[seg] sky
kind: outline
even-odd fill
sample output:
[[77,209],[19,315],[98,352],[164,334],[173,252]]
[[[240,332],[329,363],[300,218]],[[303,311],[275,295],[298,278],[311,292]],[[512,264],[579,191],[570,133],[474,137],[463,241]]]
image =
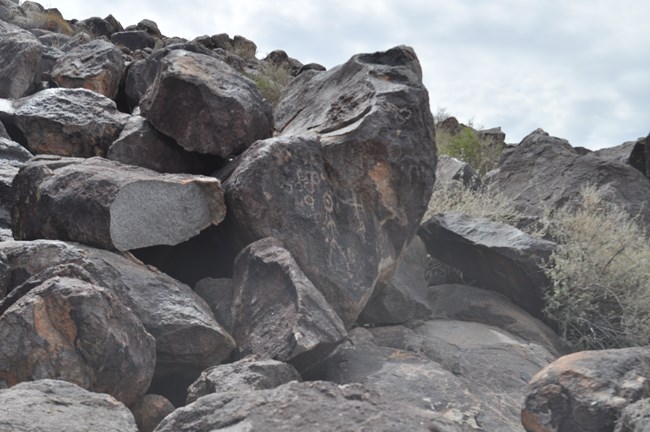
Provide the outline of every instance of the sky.
[[403,43],[414,48],[421,63],[433,113],[443,110],[465,123],[484,128],[502,126],[507,142],[517,143],[530,132],[541,127],[552,135],[568,139],[572,145],[595,149],[614,146],[650,134],[650,24],[650,1],[644,0],[243,0],[117,0],[98,2],[83,0],[44,0],[42,6],[59,8],[66,19],[113,15],[126,27],[146,18],[155,21],[164,35],[192,39],[197,36],[224,33],[243,36],[257,43],[259,58],[276,49],[282,49],[303,63],[317,62],[329,68],[345,62],[356,53],[382,51]]

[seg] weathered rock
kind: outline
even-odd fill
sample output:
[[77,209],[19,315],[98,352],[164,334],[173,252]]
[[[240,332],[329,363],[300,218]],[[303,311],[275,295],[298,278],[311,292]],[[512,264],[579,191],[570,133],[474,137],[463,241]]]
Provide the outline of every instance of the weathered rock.
[[10,98],[14,99],[22,97],[27,91],[32,83],[41,56],[42,46],[36,37],[27,31],[6,22],[0,21],[0,98]]
[[297,370],[289,364],[270,359],[262,360],[252,355],[236,362],[212,367],[202,372],[200,376],[188,389],[187,404],[191,403],[203,396],[214,393],[235,392],[245,392],[256,390],[272,389],[292,381],[303,381]]
[[650,134],[647,137],[638,139],[635,143],[629,156],[629,164],[645,175],[643,176],[650,178]]
[[44,46],[42,50],[42,54],[34,76],[34,89],[38,91],[48,88],[51,77],[51,73],[52,69],[58,60],[64,56],[64,52],[57,48],[53,48]]
[[11,227],[11,218],[10,214],[11,208],[11,190],[13,179],[19,170],[20,166],[32,156],[25,148],[7,138],[0,136],[0,227]]
[[241,245],[269,236],[278,237],[295,258],[300,268],[322,293],[348,327],[355,321],[369,299],[376,284],[390,279],[404,245],[410,241],[425,210],[433,184],[435,168],[435,147],[427,92],[421,82],[421,70],[415,54],[410,48],[398,47],[386,52],[356,55],[345,64],[325,73],[305,72],[292,81],[275,111],[277,129],[283,136],[258,142],[242,156],[239,165],[224,184],[229,215],[228,220]]
[[623,207],[632,215],[640,215],[641,219],[646,225],[650,225],[650,207],[646,204],[650,198],[650,182],[636,169],[629,165],[600,157],[593,153],[581,156],[574,151],[567,141],[550,136],[540,128],[526,137],[506,156],[492,184],[510,201],[515,209],[529,215],[538,216],[567,204],[575,203],[579,197],[583,187],[589,184],[596,187],[606,200]]
[[229,356],[235,345],[233,339],[214,319],[208,306],[185,285],[154,269],[146,267],[128,258],[107,251],[56,241],[39,240],[30,242],[10,241],[0,243],[0,251],[6,255],[10,274],[10,287],[16,287],[32,276],[50,267],[67,263],[77,264],[84,269],[102,286],[112,291],[124,305],[130,308],[146,329],[156,340],[156,372],[162,374],[175,371],[200,370],[222,362]]
[[625,407],[632,403],[650,397],[650,349],[646,347],[595,351],[586,351],[568,355],[557,360],[540,371],[530,380],[528,392],[521,415],[523,425],[527,431],[588,432],[604,432],[613,430],[617,419]]
[[446,155],[439,155],[436,171],[436,182],[434,189],[446,186],[454,182],[461,184],[466,188],[473,190],[477,190],[483,185],[479,174],[471,165],[467,163]]
[[60,49],[64,52],[69,52],[77,47],[87,43],[93,40],[92,36],[87,33],[82,31],[70,37],[70,39],[62,45],[61,44]]
[[13,188],[12,229],[16,239],[28,240],[41,238],[77,241],[85,244],[123,251],[161,244],[178,244],[196,235],[205,228],[222,220],[226,214],[219,180],[210,177],[183,175],[165,175],[141,168],[125,165],[99,158],[82,159],[53,156],[38,156],[26,163],[14,179]]
[[134,31],[126,31],[114,33],[111,37],[111,41],[116,45],[125,47],[132,51],[148,48],[153,48],[157,40],[147,32],[142,30],[136,30]]
[[235,290],[233,295],[232,318],[232,334],[237,343],[237,356],[241,358],[251,354],[292,363],[300,370],[328,354],[345,336],[346,332],[342,322],[321,294],[305,276],[288,251],[282,247],[282,243],[272,237],[257,241],[246,248],[236,257],[233,281]]
[[100,39],[97,39],[78,47],[68,52],[55,63],[51,72],[52,79],[58,86],[68,88],[85,88],[101,94],[113,100],[117,95],[120,83],[125,71],[125,62],[121,51],[111,43]]
[[543,306],[543,289],[549,284],[541,266],[542,261],[550,256],[555,247],[555,243],[548,241],[534,238],[513,227],[481,218],[474,218],[459,212],[450,212],[434,216],[422,224],[418,234],[423,239],[429,254],[433,257],[453,266],[461,271],[465,280],[484,288],[499,292],[534,316],[540,317]]
[[0,336],[3,342],[0,352],[0,387],[10,387],[20,382],[46,378],[61,379],[74,383],[90,391],[109,394],[126,404],[134,403],[146,392],[152,378],[155,364],[155,341],[129,309],[120,303],[116,296],[102,287],[75,279],[57,277],[49,280],[29,292],[0,316]]
[[44,46],[52,48],[56,48],[58,49],[64,45],[69,41],[71,37],[67,35],[55,32],[46,32],[46,33],[39,35],[38,39]]
[[406,248],[400,257],[398,266],[390,281],[378,284],[371,298],[359,318],[359,322],[377,325],[398,324],[415,319],[429,317],[432,309],[427,300],[428,285],[425,275],[426,268],[428,260],[425,245],[417,235]]
[[292,76],[296,76],[301,69],[304,65],[299,61],[293,58],[289,57],[285,51],[281,50],[274,50],[267,55],[264,59],[264,61],[277,66],[283,67],[289,71]]
[[635,146],[636,141],[629,141],[620,145],[601,149],[592,152],[599,157],[606,159],[614,160],[623,163],[630,163],[630,156]]
[[155,38],[161,38],[163,37],[158,27],[157,23],[151,20],[147,19],[143,19],[136,25],[136,29],[139,30],[145,31],[149,34]]
[[156,129],[171,137],[185,150],[217,155],[224,158],[243,151],[255,141],[271,136],[273,123],[270,105],[261,95],[252,81],[241,76],[225,63],[210,57],[181,50],[175,50],[168,54],[161,62],[156,80],[140,102],[143,116],[148,119]]
[[153,394],[147,394],[140,399],[140,400],[130,407],[130,409],[135,419],[139,432],[152,432],[165,417],[173,412],[175,408],[165,397]]
[[614,432],[650,432],[650,399],[642,399],[625,407],[618,418]]
[[[0,251],[0,305],[4,300],[4,298],[10,288],[10,279],[11,277],[6,255]],[[0,316],[2,313],[0,311]]]
[[89,33],[95,38],[106,37],[110,39],[111,35],[116,32],[122,31],[124,30],[121,24],[111,15],[103,19],[98,17],[93,17],[77,22],[77,28]]
[[63,381],[45,379],[32,382],[21,383],[9,389],[0,390],[0,430],[16,432],[88,432],[138,432],[138,428],[130,411],[122,404],[109,395],[90,392],[70,383]]
[[194,288],[195,293],[201,297],[210,307],[217,321],[226,329],[230,331],[232,320],[232,308],[234,288],[233,280],[230,278],[205,278],[197,282]]
[[129,116],[118,111],[113,101],[97,93],[84,89],[68,89],[56,88],[41,91],[31,96],[20,99],[12,103],[0,103],[0,118],[7,128],[13,139],[26,147],[34,154],[44,153],[80,157],[104,156],[111,143],[117,139]]
[[110,147],[107,154],[108,159],[127,164],[134,165],[154,170],[163,173],[200,173],[205,172],[214,165],[208,156],[189,152],[180,147],[170,138],[165,136],[153,128],[146,119],[137,115],[130,117],[118,139]]
[[162,421],[155,432],[209,432],[239,430],[246,431],[275,431],[280,430],[288,432],[311,430],[322,432],[365,430],[376,432],[426,431],[448,432],[461,430],[433,413],[386,401],[378,394],[359,384],[341,386],[325,382],[315,382],[303,383],[293,382],[270,390],[260,390],[243,393],[236,392],[213,394],[202,397],[192,404],[177,410]]

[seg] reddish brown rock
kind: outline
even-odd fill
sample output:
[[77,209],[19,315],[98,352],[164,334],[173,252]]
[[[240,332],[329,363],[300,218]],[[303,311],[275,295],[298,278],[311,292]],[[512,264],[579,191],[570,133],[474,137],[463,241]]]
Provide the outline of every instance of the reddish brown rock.
[[175,408],[168,399],[162,396],[153,394],[147,394],[129,408],[130,409],[135,419],[139,432],[152,432],[165,417],[173,412]]

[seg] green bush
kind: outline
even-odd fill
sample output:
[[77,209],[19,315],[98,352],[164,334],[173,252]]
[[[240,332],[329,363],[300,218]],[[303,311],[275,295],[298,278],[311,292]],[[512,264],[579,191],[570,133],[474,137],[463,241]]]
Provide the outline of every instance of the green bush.
[[471,165],[482,175],[497,167],[503,148],[503,143],[493,142],[491,139],[483,137],[475,130],[471,127],[463,126],[458,133],[453,134],[441,127],[436,127],[436,141],[439,153],[451,156],[466,162]]
[[587,187],[582,191],[580,204],[575,207],[562,209],[554,215],[554,236],[560,245],[546,266],[546,273],[552,282],[547,294],[545,314],[557,325],[560,335],[580,349],[598,349],[645,345],[650,343],[650,245],[644,231],[637,218],[632,217],[621,208],[603,201],[594,187]]
[[292,78],[291,74],[287,68],[281,65],[277,65],[270,63],[266,63],[259,72],[253,75],[248,75],[255,83],[261,94],[275,107],[279,101],[282,92]]

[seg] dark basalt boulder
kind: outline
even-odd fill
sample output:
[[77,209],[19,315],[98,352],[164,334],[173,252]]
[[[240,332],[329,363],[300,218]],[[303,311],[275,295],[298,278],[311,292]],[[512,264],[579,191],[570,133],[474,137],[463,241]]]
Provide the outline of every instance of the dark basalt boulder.
[[37,38],[31,33],[4,21],[0,21],[0,98],[15,99],[19,98],[25,95],[32,84],[41,56],[43,47]]
[[132,51],[141,50],[147,48],[154,48],[156,41],[156,39],[147,32],[143,30],[136,30],[134,31],[123,31],[114,33],[111,37],[111,42],[116,45],[125,47]]

